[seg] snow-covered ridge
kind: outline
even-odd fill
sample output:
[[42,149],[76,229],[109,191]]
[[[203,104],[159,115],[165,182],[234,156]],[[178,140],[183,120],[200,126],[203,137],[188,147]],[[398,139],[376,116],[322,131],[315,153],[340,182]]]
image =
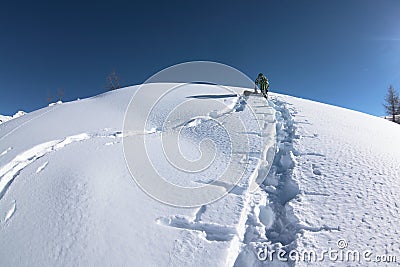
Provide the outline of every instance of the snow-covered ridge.
[[17,118],[26,114],[24,111],[19,111],[12,116],[8,116],[0,115],[0,124],[15,118]]
[[0,124],[5,122],[11,119],[11,117],[9,116],[0,115]]
[[[399,141],[400,127],[382,119],[349,110],[302,99],[272,93],[268,103],[259,95],[243,96],[244,88],[231,88],[236,94],[213,93],[226,108],[210,111],[199,102],[190,107],[207,112],[184,122],[170,125],[186,131],[182,151],[193,158],[198,157],[197,144],[210,120],[217,118],[227,120],[238,118],[252,108],[262,131],[236,132],[232,134],[247,135],[251,145],[249,151],[232,151],[243,156],[234,164],[239,169],[248,158],[249,163],[240,182],[220,200],[193,208],[181,208],[165,205],[148,196],[133,180],[126,165],[123,150],[122,139],[145,136],[149,141],[157,141],[161,135],[170,129],[163,124],[164,113],[149,117],[149,127],[141,131],[123,131],[123,118],[130,99],[139,87],[129,87],[78,101],[53,105],[25,115],[17,120],[3,124],[0,129],[0,262],[5,265],[92,265],[217,266],[293,266],[296,262],[261,261],[256,254],[264,248],[286,251],[337,248],[338,239],[345,239],[349,249],[363,251],[369,248],[376,255],[395,255],[399,249],[397,238],[400,230],[396,224],[399,219],[400,166]],[[187,99],[211,99],[213,95],[205,85],[198,85],[198,90],[181,97]],[[201,186],[209,183],[210,177],[202,176],[197,179],[173,180],[184,184]],[[342,262],[343,265],[365,266],[366,262]],[[326,266],[334,264],[328,259],[312,265]],[[173,102],[158,107],[160,112],[166,112]],[[225,192],[230,184],[214,183]],[[142,103],[152,96],[153,91],[147,90]],[[154,164],[162,153],[153,153]],[[305,266],[310,263],[299,261],[295,265]],[[259,150],[256,145],[259,141],[264,145]],[[227,140],[220,138],[221,145]]]

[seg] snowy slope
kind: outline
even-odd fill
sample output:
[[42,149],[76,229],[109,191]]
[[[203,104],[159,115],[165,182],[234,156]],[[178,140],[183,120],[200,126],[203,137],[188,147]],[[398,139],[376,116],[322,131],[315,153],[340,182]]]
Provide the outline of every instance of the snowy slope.
[[298,221],[294,230],[303,236],[296,241],[300,250],[311,246],[328,248],[331,246],[338,249],[338,240],[343,239],[347,242],[348,250],[355,250],[362,252],[369,250],[373,254],[368,258],[372,261],[361,263],[372,265],[375,260],[375,256],[396,256],[399,264],[400,243],[398,239],[399,235],[400,181],[400,127],[394,124],[369,115],[345,109],[284,96],[278,98],[277,103],[288,103],[286,107],[294,124],[295,135],[292,141],[295,165],[292,176],[299,186],[299,193],[289,205]]
[[19,111],[12,116],[8,116],[0,115],[0,124],[10,120],[14,118],[17,118],[21,116],[27,114],[23,111]]
[[[398,222],[400,217],[400,126],[384,120],[358,112],[288,96],[272,94],[270,104],[276,109],[278,151],[272,169],[262,187],[267,194],[267,205],[272,211],[269,216],[274,218],[269,226],[260,230],[249,224],[247,231],[250,236],[236,262],[236,266],[260,266],[271,264],[270,256],[265,259],[263,254],[259,254],[264,261],[260,261],[254,257],[254,251],[283,251],[287,252],[280,261],[276,255],[272,257],[273,266],[283,264],[301,266],[315,265],[324,266],[335,264],[342,266],[372,266],[381,264],[385,261],[399,264],[400,241],[398,241],[400,229]],[[293,253],[294,260],[290,260],[289,253]],[[315,252],[314,256],[309,259],[310,252]],[[328,256],[329,251],[333,251],[332,258]],[[354,251],[359,257],[353,256]]]
[[[245,168],[240,161],[233,163],[238,169],[246,169],[242,181],[223,199],[212,204],[193,208],[177,208],[163,204],[146,195],[132,179],[125,163],[122,144],[122,128],[125,110],[137,87],[131,87],[83,100],[55,105],[39,110],[3,124],[0,130],[0,204],[1,224],[0,257],[3,265],[122,265],[128,263],[132,265],[182,265],[185,261],[198,265],[223,264],[234,261],[239,248],[239,237],[243,234],[246,217],[245,208],[248,204],[247,191],[259,168],[268,142],[272,147],[274,137],[273,110],[267,106],[263,100],[257,97],[248,101],[258,105],[258,114],[262,123],[269,118],[265,131],[270,131],[273,137],[253,135],[248,139],[253,144],[252,151],[243,151],[241,157],[251,152],[250,164]],[[249,111],[244,101],[235,94],[227,95],[225,90],[219,91],[198,84],[193,91],[188,90],[186,97],[219,93],[223,97],[218,99],[227,109],[214,112],[227,121]],[[145,133],[150,140],[159,138],[158,130]],[[192,110],[205,110],[201,99],[192,106]],[[197,185],[209,182],[203,177],[198,177]],[[225,163],[217,158],[217,170]],[[193,141],[200,136],[188,134]],[[255,146],[260,141],[265,142],[262,147]],[[151,97],[154,92],[147,90],[149,95],[143,99]],[[196,129],[190,122],[187,128]],[[217,186],[223,191],[226,185]],[[161,107],[161,114],[168,107]],[[236,89],[240,95],[244,89]],[[186,145],[187,150],[194,146]]]
[[9,116],[0,115],[0,124],[5,122],[11,119],[11,117]]
[[[383,116],[384,119],[391,121],[393,121],[392,118],[392,116]],[[397,123],[398,122],[400,121],[400,115],[395,115],[395,119]]]
[[[260,261],[257,256],[261,248],[277,249],[281,248],[285,251],[335,247],[339,239],[345,239],[350,249],[372,249],[375,255],[396,255],[399,250],[399,218],[400,166],[399,141],[400,127],[384,120],[353,111],[301,99],[274,94],[268,103],[260,96],[241,97],[244,89],[231,88],[236,94],[230,95],[204,85],[198,85],[182,97],[219,95],[218,99],[226,109],[200,114],[208,109],[197,102],[191,108],[203,118],[217,114],[227,121],[249,117],[249,110],[254,110],[263,132],[237,132],[234,136],[244,134],[249,137],[250,151],[239,151],[244,158],[230,162],[236,168],[245,170],[242,178],[232,190],[218,201],[193,208],[179,208],[160,203],[142,191],[132,178],[126,164],[123,152],[123,122],[125,110],[138,87],[130,87],[82,100],[54,105],[25,115],[0,125],[0,262],[2,266],[116,265],[151,266],[234,266],[293,265],[293,261]],[[173,183],[189,186],[208,183],[209,174],[204,173],[195,179],[180,178],[167,169],[155,146],[162,132],[168,130],[161,120],[173,104],[167,103],[158,107],[160,116],[150,117],[148,132],[128,134],[134,138],[146,135],[154,161]],[[187,123],[179,124],[184,134],[182,153],[197,156],[192,143],[209,136],[201,127],[207,126],[207,120],[183,118]],[[229,160],[223,152],[215,161],[217,172]],[[144,106],[153,92],[149,90],[142,100]],[[254,191],[254,181],[261,181],[266,177],[264,183]],[[216,146],[225,147],[225,139],[221,137]],[[333,263],[329,261],[313,263],[325,266]],[[242,160],[249,159],[249,164],[243,169]],[[137,152],[136,161],[145,156]],[[146,175],[138,168],[137,175]],[[216,186],[223,191],[227,185]],[[275,156],[268,152],[276,148]],[[308,265],[302,261],[298,261],[297,265]]]

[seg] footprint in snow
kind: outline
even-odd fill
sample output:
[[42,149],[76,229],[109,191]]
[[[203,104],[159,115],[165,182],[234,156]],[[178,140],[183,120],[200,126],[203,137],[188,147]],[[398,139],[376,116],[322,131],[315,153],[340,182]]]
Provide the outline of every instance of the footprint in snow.
[[322,173],[315,164],[312,164],[312,168],[313,174],[318,175],[322,175]]
[[[203,223],[199,217],[192,221],[184,216],[173,216],[168,218],[162,217],[157,219],[155,223],[165,226],[192,231],[202,232],[205,233],[205,238],[209,241],[228,241],[232,240],[237,233],[235,228],[231,226],[215,224],[211,223]],[[202,207],[198,212],[202,213]]]
[[46,162],[37,168],[36,173],[39,173],[45,169],[48,164],[48,161],[46,161]]
[[12,147],[10,147],[8,148],[1,153],[0,156],[4,156],[6,154],[11,150],[12,150]]
[[116,144],[120,142],[118,142],[108,142],[103,145],[108,146]]
[[10,209],[8,211],[4,219],[5,224],[14,214],[16,210],[16,201],[14,200],[12,205]]

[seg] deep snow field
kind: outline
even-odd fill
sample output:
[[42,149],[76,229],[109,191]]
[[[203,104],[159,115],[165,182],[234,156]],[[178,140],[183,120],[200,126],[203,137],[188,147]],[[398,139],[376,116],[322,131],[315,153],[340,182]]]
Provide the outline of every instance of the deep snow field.
[[[124,131],[124,115],[131,98],[138,91],[138,86],[128,87],[83,100],[56,104],[8,121],[0,125],[0,266],[279,266],[308,265],[373,266],[384,260],[398,262],[383,264],[400,265],[400,126],[386,120],[354,111],[298,98],[272,93],[268,102],[259,95],[243,96],[243,88],[230,88],[231,93],[204,85],[194,85],[179,98],[195,98],[190,112],[182,113],[173,120],[165,123],[168,114],[175,105],[174,100],[157,103],[154,116],[149,116],[144,131]],[[142,190],[130,173],[142,178],[149,174],[144,167],[130,170],[126,163],[124,143],[144,140],[148,143],[146,153],[133,147],[129,152],[138,165],[148,155],[160,175],[167,177],[168,182],[184,187],[193,187],[212,184],[212,189],[225,195],[214,202],[183,208],[161,203]],[[211,167],[197,174],[183,174],[171,166],[158,145],[163,135],[175,134],[176,126],[182,136],[179,151],[190,161],[211,156],[214,151],[207,145],[200,152],[198,147],[202,139],[213,140],[216,151]],[[320,255],[324,250],[355,251],[369,254],[356,261],[326,256],[322,261],[287,258],[290,252],[312,251]],[[242,172],[241,180],[235,184],[212,182],[225,167],[234,173]],[[251,129],[255,120],[261,128],[244,132],[231,126],[235,121],[243,121]],[[229,130],[229,139],[224,131],[214,130],[211,119],[220,119]],[[276,254],[271,258],[263,259],[263,252],[272,250],[286,252],[284,259],[278,259]],[[218,110],[204,104],[207,99],[217,101],[223,108]],[[152,91],[144,93],[142,105],[148,105]],[[230,142],[244,140],[243,135],[249,143],[231,147]],[[161,193],[165,187],[161,186],[157,188]]]

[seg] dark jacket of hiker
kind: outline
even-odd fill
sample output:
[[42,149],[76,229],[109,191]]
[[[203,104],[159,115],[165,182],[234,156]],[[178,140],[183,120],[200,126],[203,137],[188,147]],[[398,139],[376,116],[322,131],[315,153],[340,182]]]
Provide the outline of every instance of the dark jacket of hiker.
[[257,87],[258,85],[261,91],[261,92],[266,99],[268,97],[268,93],[269,83],[267,78],[261,73],[260,73],[255,81],[255,91],[257,94]]

